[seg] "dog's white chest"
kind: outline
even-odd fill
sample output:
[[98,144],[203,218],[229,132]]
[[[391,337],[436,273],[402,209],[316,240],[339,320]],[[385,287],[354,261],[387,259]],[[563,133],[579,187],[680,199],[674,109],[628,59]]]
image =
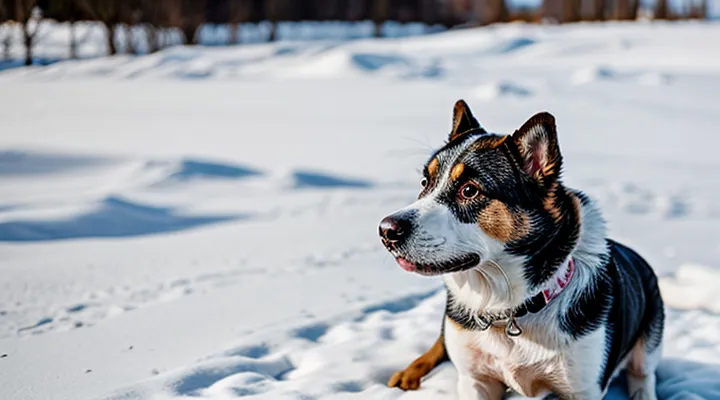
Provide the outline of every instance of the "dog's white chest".
[[541,396],[548,393],[562,391],[570,386],[570,379],[563,352],[532,341],[527,335],[516,338],[508,338],[503,327],[494,327],[484,331],[470,331],[462,329],[446,319],[445,334],[445,342],[447,351],[459,374],[480,381],[490,380],[500,382],[523,396],[530,397]]

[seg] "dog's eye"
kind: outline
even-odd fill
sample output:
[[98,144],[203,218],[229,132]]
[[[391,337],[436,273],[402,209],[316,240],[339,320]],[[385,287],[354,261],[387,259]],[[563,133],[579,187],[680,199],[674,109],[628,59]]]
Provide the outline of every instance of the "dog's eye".
[[424,177],[424,179],[423,177],[420,183],[423,188],[425,188],[428,184],[428,179]]
[[459,191],[460,197],[464,200],[471,200],[475,198],[479,195],[479,189],[476,184],[472,182],[468,182],[461,187]]

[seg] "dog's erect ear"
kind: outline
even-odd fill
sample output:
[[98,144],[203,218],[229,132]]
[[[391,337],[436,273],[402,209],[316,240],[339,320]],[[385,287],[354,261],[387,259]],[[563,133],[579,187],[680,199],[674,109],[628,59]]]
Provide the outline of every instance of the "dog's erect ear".
[[533,116],[520,128],[512,136],[513,141],[519,151],[520,163],[523,169],[530,177],[539,182],[542,186],[546,187],[559,178],[562,165],[562,157],[558,145],[555,118],[546,111]]
[[453,125],[452,130],[449,136],[449,141],[452,141],[470,130],[482,129],[480,125],[472,114],[468,105],[461,99],[455,103],[453,113]]

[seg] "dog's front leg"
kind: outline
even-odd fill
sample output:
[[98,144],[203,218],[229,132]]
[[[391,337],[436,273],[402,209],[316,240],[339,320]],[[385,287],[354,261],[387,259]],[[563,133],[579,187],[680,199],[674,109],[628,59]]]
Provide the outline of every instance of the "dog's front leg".
[[501,400],[505,392],[505,386],[500,382],[496,380],[488,379],[477,380],[467,375],[460,374],[458,381],[458,400]]
[[394,373],[388,382],[388,387],[398,387],[403,390],[415,390],[419,389],[421,379],[439,364],[448,359],[444,342],[444,336],[442,332],[440,336],[430,350],[420,357],[416,359],[413,363],[404,370],[398,371]]

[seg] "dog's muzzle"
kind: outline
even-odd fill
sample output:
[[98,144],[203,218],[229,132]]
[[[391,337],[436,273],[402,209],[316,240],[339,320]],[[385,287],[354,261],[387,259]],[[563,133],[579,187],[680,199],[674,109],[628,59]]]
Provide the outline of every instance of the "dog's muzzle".
[[412,225],[408,219],[391,215],[386,217],[380,222],[379,229],[379,234],[384,245],[390,250],[396,249],[398,247],[410,236]]

